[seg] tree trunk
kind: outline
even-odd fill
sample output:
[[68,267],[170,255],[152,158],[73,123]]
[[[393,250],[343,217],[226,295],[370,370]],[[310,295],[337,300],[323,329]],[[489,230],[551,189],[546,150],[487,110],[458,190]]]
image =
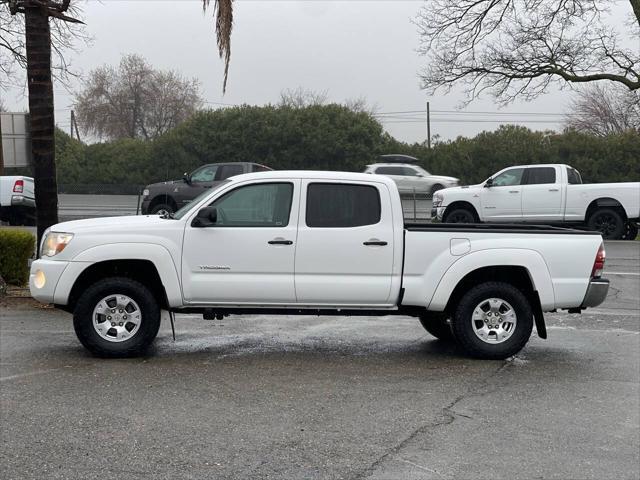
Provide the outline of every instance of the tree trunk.
[[32,142],[32,156],[34,176],[34,186],[37,205],[37,246],[45,230],[58,222],[58,209],[55,155],[54,126],[54,101],[51,68],[51,41],[48,15],[46,9],[28,3],[25,9],[25,19],[28,87],[30,118],[30,130]]

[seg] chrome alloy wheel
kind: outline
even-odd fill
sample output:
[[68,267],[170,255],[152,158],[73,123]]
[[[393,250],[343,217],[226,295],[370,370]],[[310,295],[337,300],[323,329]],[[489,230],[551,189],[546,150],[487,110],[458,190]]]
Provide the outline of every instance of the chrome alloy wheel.
[[100,337],[110,342],[121,342],[131,338],[138,332],[141,322],[142,316],[141,311],[137,303],[131,298],[122,294],[115,294],[105,297],[99,301],[93,310],[92,321],[92,325]]
[[481,340],[486,343],[493,344],[499,344],[504,342],[510,338],[516,329],[517,319],[515,311],[511,305],[503,299],[497,298],[489,298],[479,303],[474,309],[471,321],[474,333]]

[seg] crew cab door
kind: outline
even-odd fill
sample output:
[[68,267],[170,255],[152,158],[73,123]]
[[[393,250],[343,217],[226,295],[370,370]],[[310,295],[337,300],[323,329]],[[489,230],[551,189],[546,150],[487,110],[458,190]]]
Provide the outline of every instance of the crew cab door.
[[295,264],[295,280],[298,303],[308,305],[353,305],[372,306],[389,304],[394,259],[393,250],[402,247],[394,245],[394,231],[390,193],[385,184],[324,180],[303,180]]
[[562,199],[563,187],[561,183],[561,176],[558,171],[559,167],[548,166],[540,167],[531,167],[527,168],[524,174],[522,184],[522,212],[524,221],[559,221],[563,219]]
[[483,188],[480,194],[481,198],[482,218],[485,221],[495,221],[499,222],[512,221],[520,221],[522,218],[521,191],[521,181],[525,169],[520,167],[506,169],[492,178],[493,182],[491,186]]
[[300,184],[300,180],[254,182],[236,185],[209,204],[217,209],[217,220],[214,225],[206,227],[194,227],[190,218],[185,229],[182,257],[183,294],[186,302],[198,304],[290,304],[295,302],[294,265]]

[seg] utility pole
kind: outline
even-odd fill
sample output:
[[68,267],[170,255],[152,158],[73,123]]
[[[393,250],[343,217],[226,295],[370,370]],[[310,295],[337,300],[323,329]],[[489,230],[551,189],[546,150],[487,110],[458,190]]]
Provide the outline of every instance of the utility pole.
[[431,149],[431,138],[430,117],[430,102],[427,101],[426,111],[427,129],[427,143],[428,149]]
[[80,136],[78,127],[75,115],[74,110],[71,110],[71,126],[70,124],[71,132],[71,136],[72,140],[74,138],[74,134],[73,133],[75,128],[76,139],[80,142]]
[[70,135],[73,140],[74,132],[74,120],[75,122],[74,112],[72,109],[70,112]]

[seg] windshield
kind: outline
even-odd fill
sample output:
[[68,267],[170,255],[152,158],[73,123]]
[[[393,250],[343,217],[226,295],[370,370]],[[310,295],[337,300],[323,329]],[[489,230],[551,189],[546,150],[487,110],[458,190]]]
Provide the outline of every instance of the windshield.
[[217,185],[209,189],[204,190],[201,194],[194,198],[191,202],[184,206],[176,212],[170,218],[176,219],[180,219],[183,217],[198,204],[201,200],[230,182],[230,180],[224,180]]

